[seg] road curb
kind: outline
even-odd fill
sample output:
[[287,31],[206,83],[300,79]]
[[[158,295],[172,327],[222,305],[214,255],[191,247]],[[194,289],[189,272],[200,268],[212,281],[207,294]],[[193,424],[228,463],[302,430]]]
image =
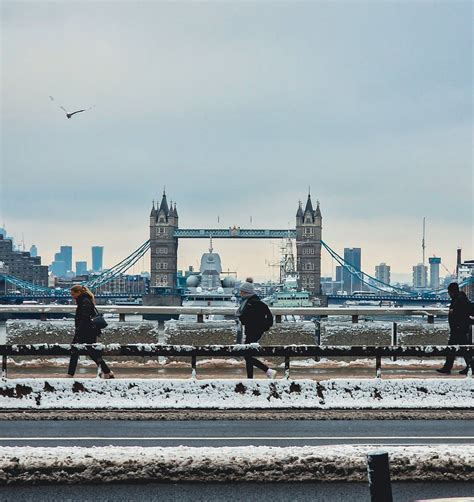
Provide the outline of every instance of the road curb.
[[[364,482],[367,478],[367,454],[374,446],[335,446],[297,447],[222,447],[216,448],[170,447],[68,447],[45,448],[41,447],[0,447],[0,484],[34,485],[39,484],[123,483],[181,482],[337,482]],[[474,446],[464,445],[436,445],[432,446],[389,446],[384,448],[389,454],[392,481],[474,481]]]

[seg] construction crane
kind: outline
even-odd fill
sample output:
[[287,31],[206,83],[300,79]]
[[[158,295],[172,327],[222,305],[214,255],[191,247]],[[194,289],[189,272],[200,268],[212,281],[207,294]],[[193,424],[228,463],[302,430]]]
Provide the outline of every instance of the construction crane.
[[440,262],[441,265],[446,271],[450,276],[454,278],[456,275],[456,273],[455,272],[451,272],[444,264],[443,262]]

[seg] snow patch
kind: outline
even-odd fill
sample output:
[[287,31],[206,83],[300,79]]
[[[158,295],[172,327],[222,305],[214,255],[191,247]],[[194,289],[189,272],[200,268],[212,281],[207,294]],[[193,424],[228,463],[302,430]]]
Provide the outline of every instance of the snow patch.
[[115,380],[87,379],[8,379],[0,381],[0,409],[282,409],[431,409],[474,408],[474,382],[473,378],[447,379],[338,379],[318,381],[310,380],[257,380],[235,379],[224,380],[140,379]]

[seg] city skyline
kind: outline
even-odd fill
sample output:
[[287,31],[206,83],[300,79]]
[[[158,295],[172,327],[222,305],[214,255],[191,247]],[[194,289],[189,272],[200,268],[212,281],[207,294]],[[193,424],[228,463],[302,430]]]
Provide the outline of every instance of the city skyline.
[[[236,241],[214,237],[213,241],[214,251],[223,257],[224,266],[226,261],[226,251],[235,246],[246,246],[250,244],[252,249],[256,246],[267,247],[264,242],[271,245],[272,251],[265,260],[262,268],[266,273],[254,274],[256,280],[278,280],[277,264],[280,257],[279,253],[282,246],[282,240],[272,239],[263,242],[254,240]],[[205,238],[191,241],[181,240],[178,249],[178,268],[185,271],[190,265],[198,269],[201,254],[209,248]],[[390,263],[386,264],[391,268],[392,283],[402,282],[412,284],[412,268],[420,263],[419,259],[413,262],[408,271],[398,270],[393,271],[393,267]],[[72,247],[72,262],[90,262],[88,270],[93,271],[92,260],[93,248],[104,248],[104,246],[93,245],[89,247],[89,253],[86,259],[74,252],[75,246],[70,244],[62,244],[57,246],[56,250],[63,247]],[[324,252],[322,258],[322,276],[332,276],[336,280],[336,269],[337,263],[332,262]],[[133,273],[150,272],[149,253],[133,267]],[[381,264],[385,264],[383,259],[375,263],[372,270],[364,264],[364,249],[362,246],[362,265],[361,269],[366,273],[377,278],[376,267]],[[196,248],[198,253],[188,262],[184,262],[185,257],[190,255],[189,251]],[[53,258],[49,261],[40,253],[43,263],[48,265],[54,263],[54,255],[59,253],[53,250]],[[358,249],[354,246],[346,246],[340,250],[341,257],[347,250]],[[116,262],[110,263],[105,259],[104,270],[116,264]],[[436,255],[429,255],[429,245],[426,263],[428,269],[428,260]],[[238,272],[235,267],[228,266],[224,269]],[[230,228],[220,225],[220,222],[211,228]],[[448,275],[445,268],[440,277]],[[258,228],[248,224],[245,228]],[[180,248],[187,247],[185,254]],[[463,260],[470,258],[463,254]],[[202,247],[197,243],[202,242]],[[350,264],[351,259],[347,259]],[[451,272],[455,271],[455,266]]]
[[[58,246],[66,242],[74,247],[76,258],[89,261],[89,247],[98,241],[106,248],[106,264],[112,266],[147,239],[150,200],[158,199],[165,184],[170,197],[178,203],[182,227],[195,228],[221,225],[271,228],[293,226],[295,201],[304,198],[309,184],[314,198],[321,201],[324,240],[341,253],[344,247],[362,247],[364,270],[373,275],[375,265],[383,261],[391,265],[394,281],[398,273],[410,274],[412,267],[421,261],[421,221],[427,217],[427,256],[439,255],[450,270],[454,270],[456,248],[461,245],[465,259],[473,257],[473,210],[471,141],[472,131],[472,40],[469,4],[411,3],[396,5],[363,3],[353,4],[272,4],[271,9],[262,4],[216,5],[144,4],[138,9],[126,4],[2,3],[2,167],[0,217],[18,239],[23,232],[28,244],[35,243],[46,263],[50,263]],[[279,256],[267,242],[215,242],[225,267],[258,277],[271,275],[264,263]],[[180,242],[179,257],[180,269],[197,262],[207,242]],[[68,121],[47,96],[51,95],[65,106],[96,107]],[[321,264],[325,275],[332,270],[326,256]]]

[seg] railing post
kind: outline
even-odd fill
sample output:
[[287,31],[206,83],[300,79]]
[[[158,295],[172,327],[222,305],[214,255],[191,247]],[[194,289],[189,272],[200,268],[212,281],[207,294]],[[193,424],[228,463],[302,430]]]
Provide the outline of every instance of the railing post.
[[197,363],[197,357],[194,355],[191,356],[192,374],[192,378],[195,379],[197,375],[196,369]]
[[[397,322],[392,322],[391,341],[391,345],[393,346],[397,346],[398,344],[398,327]],[[392,361],[396,361],[397,360],[397,356],[392,356]]]
[[204,323],[204,315],[202,314],[197,314],[197,322],[200,323]]
[[433,316],[435,315],[430,314],[427,316],[427,320],[428,324],[434,324],[435,317]]
[[7,357],[8,356],[4,355],[2,357],[2,378],[5,379],[7,378]]
[[353,314],[355,315],[352,315],[352,323],[358,323],[359,319],[359,316],[357,314]]
[[285,378],[288,379],[290,378],[290,358],[289,356],[285,356]]
[[381,378],[381,356],[377,355],[376,358],[376,378]]
[[282,315],[280,314],[276,314],[275,317],[275,322],[277,323],[281,323],[282,321]]
[[[320,347],[321,335],[321,318],[315,318],[314,322],[315,324],[315,344]],[[321,361],[320,360],[320,357],[317,356],[313,359],[317,362]]]
[[369,486],[370,492],[371,502],[393,502],[393,499],[391,485],[388,452],[381,450],[377,450],[372,452],[368,453],[368,461],[367,465]]
[[119,313],[119,322],[125,322],[125,315],[127,314],[123,313]]
[[40,320],[43,321],[47,321],[47,314],[45,313],[41,313],[40,316]]

